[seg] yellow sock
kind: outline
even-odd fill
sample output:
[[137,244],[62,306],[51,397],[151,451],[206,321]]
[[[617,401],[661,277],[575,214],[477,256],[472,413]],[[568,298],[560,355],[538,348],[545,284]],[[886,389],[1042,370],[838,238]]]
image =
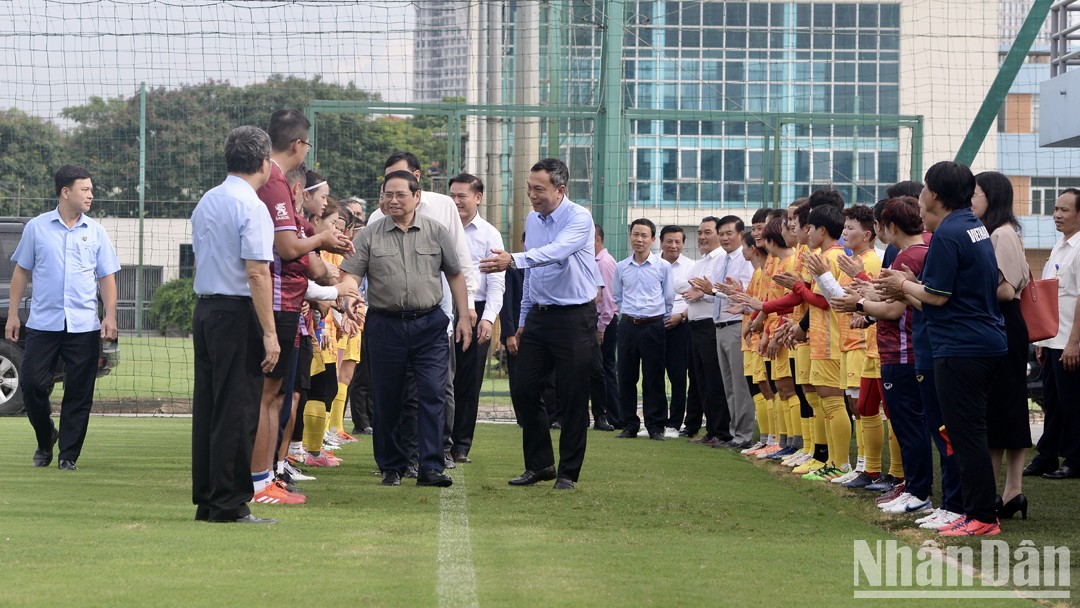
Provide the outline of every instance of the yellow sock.
[[786,434],[786,426],[780,416],[778,405],[778,397],[775,396],[771,399],[766,399],[766,404],[769,416],[770,426],[774,440],[778,440],[780,434]]
[[322,449],[324,429],[326,425],[327,415],[324,402],[318,401],[312,401],[310,400],[306,402],[303,414],[304,418],[303,446],[306,451],[317,453]]
[[903,479],[904,475],[902,464],[902,460],[899,443],[891,427],[889,428],[889,434],[890,467],[889,474],[896,478]]
[[328,424],[330,430],[337,432],[343,430],[344,423],[343,422],[345,403],[348,391],[348,384],[338,382],[338,391],[332,403]]
[[802,437],[802,429],[800,413],[800,403],[797,396],[792,396],[781,403],[787,415],[788,424],[787,424],[789,438]]
[[790,437],[793,433],[790,424],[790,420],[788,415],[787,400],[782,398],[777,394],[774,399],[777,409],[780,428],[779,432]]
[[884,429],[881,416],[879,415],[860,418],[863,436],[865,463],[865,471],[872,474],[881,473],[882,453],[884,439]]
[[828,445],[828,426],[827,428],[825,413],[822,407],[821,399],[817,392],[806,393],[807,399],[810,404],[813,411],[813,442],[810,446],[822,444]]
[[865,440],[863,430],[863,424],[862,417],[857,416],[855,420],[855,431],[857,454],[857,458],[864,458],[866,454],[865,451]]
[[828,430],[828,442],[830,463],[837,467],[850,466],[849,458],[850,454],[851,424],[845,405],[843,396],[836,397],[825,397],[821,399]]
[[753,395],[753,400],[755,404],[756,416],[759,429],[760,439],[763,443],[772,431],[769,418],[767,405],[765,397],[760,393]]
[[803,435],[803,451],[807,453],[812,453],[814,444],[814,428],[813,417],[808,418],[800,418]]

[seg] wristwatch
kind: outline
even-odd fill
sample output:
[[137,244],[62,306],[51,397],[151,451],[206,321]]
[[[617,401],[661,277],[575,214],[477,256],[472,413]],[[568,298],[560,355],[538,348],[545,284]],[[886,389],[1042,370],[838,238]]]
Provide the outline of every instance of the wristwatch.
[[517,269],[516,263],[512,255],[509,263],[507,267],[509,269]]
[[864,312],[864,306],[865,298],[859,300],[856,304],[856,310],[861,313]]

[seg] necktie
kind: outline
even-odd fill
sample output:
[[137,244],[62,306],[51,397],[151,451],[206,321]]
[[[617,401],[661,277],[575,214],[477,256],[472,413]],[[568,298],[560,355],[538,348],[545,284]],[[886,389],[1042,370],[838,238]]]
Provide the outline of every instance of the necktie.
[[[723,309],[726,305],[728,299],[718,292],[717,293],[714,315],[714,320],[718,321],[723,313]],[[728,265],[730,260],[730,255],[725,251],[722,255],[721,269],[716,282],[724,283],[726,281]]]

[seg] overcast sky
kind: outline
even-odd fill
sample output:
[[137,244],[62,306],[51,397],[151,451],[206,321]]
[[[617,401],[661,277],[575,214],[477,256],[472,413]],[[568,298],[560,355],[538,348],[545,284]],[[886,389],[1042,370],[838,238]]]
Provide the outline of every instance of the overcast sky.
[[325,81],[341,83],[355,82],[361,88],[381,93],[386,100],[407,101],[411,84],[413,3],[401,0],[297,2],[178,0],[11,0],[0,5],[0,110],[15,107],[38,116],[56,118],[64,107],[83,104],[91,97],[128,97],[136,94],[141,81],[149,87],[175,87],[212,80],[225,80],[238,85],[262,81],[274,73],[307,77],[321,75]]

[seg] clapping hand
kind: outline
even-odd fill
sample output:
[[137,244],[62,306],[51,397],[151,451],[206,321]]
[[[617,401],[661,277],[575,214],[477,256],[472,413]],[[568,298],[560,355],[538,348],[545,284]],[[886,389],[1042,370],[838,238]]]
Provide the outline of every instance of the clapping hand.
[[837,257],[837,262],[840,270],[852,278],[855,278],[865,269],[861,257],[843,255]]

